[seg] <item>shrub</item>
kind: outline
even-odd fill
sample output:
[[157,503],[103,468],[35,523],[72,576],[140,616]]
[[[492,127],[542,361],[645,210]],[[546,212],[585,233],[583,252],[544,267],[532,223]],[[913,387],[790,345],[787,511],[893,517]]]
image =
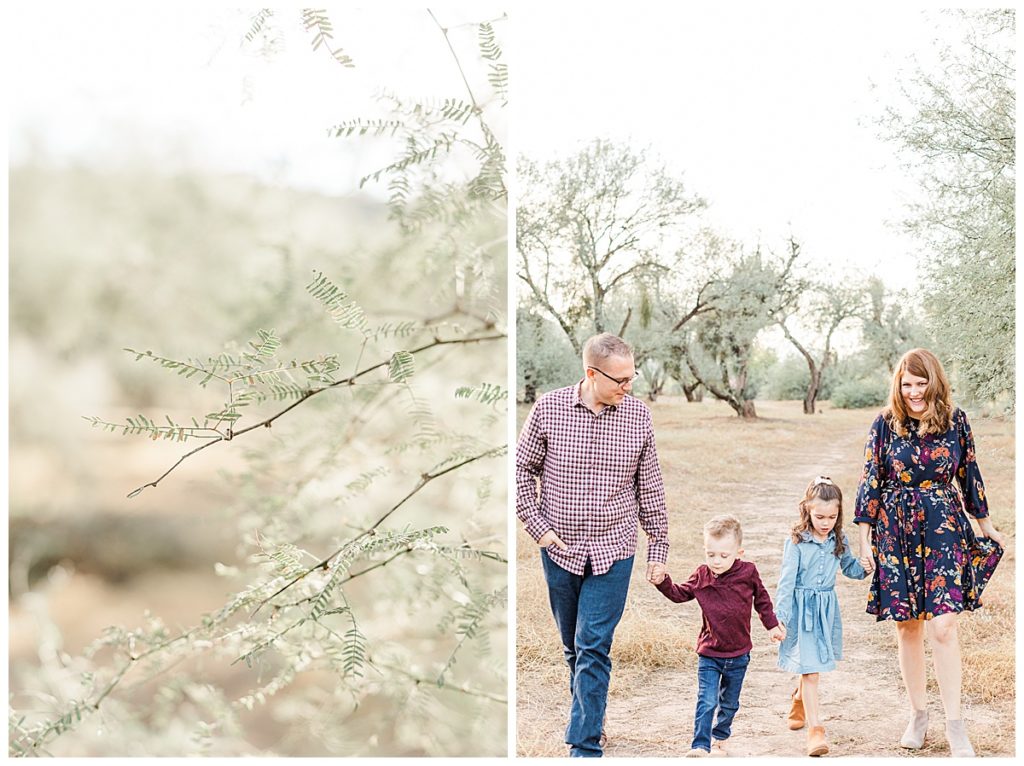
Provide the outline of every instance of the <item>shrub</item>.
[[885,402],[888,391],[888,384],[883,378],[850,379],[839,382],[832,388],[831,402],[834,407],[845,409],[854,409],[881,405]]

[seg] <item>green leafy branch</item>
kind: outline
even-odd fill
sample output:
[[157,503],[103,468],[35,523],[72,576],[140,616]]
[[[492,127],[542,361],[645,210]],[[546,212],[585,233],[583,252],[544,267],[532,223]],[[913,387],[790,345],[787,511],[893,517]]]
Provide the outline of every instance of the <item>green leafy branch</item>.
[[442,631],[452,622],[456,623],[456,634],[460,638],[442,668],[437,679],[438,686],[442,686],[445,681],[445,676],[455,665],[458,653],[466,642],[477,637],[484,619],[495,606],[504,606],[507,602],[507,585],[502,588],[461,605],[454,610],[442,621],[441,627]]
[[350,68],[355,66],[353,60],[344,51],[341,47],[332,50],[328,42],[333,39],[333,26],[324,9],[307,9],[302,9],[302,20],[305,30],[314,35],[311,43],[314,52],[322,46],[329,52],[333,59],[343,66]]
[[[157,478],[138,487],[129,493],[127,497],[134,497],[149,487],[155,487],[187,459],[218,443],[231,441],[260,428],[270,428],[275,421],[313,397],[338,387],[355,385],[358,380],[382,368],[387,368],[390,373],[397,376],[391,379],[395,382],[405,381],[412,372],[412,359],[416,354],[445,346],[504,340],[507,336],[501,332],[457,338],[443,339],[435,336],[433,340],[409,351],[396,352],[383,361],[370,365],[347,377],[322,386],[314,386],[304,390],[296,396],[296,401],[279,411],[248,427],[209,437],[208,441],[183,455],[166,471]],[[125,433],[140,433],[148,430],[165,438],[172,438],[164,435],[171,429],[178,429],[173,433],[180,435],[181,425],[157,426],[148,420],[144,423],[136,420],[137,425],[129,426]],[[108,430],[124,427],[94,418],[87,418],[95,426],[102,426]],[[232,416],[230,410],[215,414],[225,418]]]
[[506,705],[508,701],[504,696],[470,688],[465,686],[448,683],[438,686],[436,679],[424,678],[411,673],[406,669],[388,664],[376,663],[377,667],[388,670],[408,678],[418,685],[428,685],[432,687],[439,687],[443,689],[485,699]]
[[485,382],[473,387],[465,386],[457,388],[455,392],[455,397],[461,399],[474,399],[484,404],[494,405],[507,400],[509,395],[507,389],[498,385]]
[[[255,584],[235,595],[231,601],[215,613],[204,616],[200,623],[174,636],[169,636],[162,626],[149,635],[141,631],[129,632],[119,628],[111,628],[85,652],[89,657],[103,647],[125,646],[128,657],[114,672],[109,681],[91,698],[71,700],[60,714],[33,727],[25,727],[26,716],[9,715],[9,727],[13,734],[10,744],[11,755],[37,755],[49,741],[72,729],[84,719],[99,710],[102,704],[133,670],[149,660],[180,648],[208,649],[233,637],[250,632],[244,626],[219,635],[217,629],[226,625],[241,609],[256,604],[250,620],[260,608],[283,589],[266,598],[260,596],[272,587],[275,579]],[[346,600],[340,607],[313,609],[284,628],[259,641],[231,664],[242,661],[251,666],[258,655],[272,647],[288,634],[306,624],[326,630],[339,640],[342,667],[347,676],[359,677],[365,664],[373,665],[366,655],[367,642]],[[349,559],[346,568],[361,556],[384,550],[399,548],[389,558],[337,579],[330,588],[329,594],[337,593],[337,587],[385,566],[399,556],[418,550],[433,552],[456,550],[471,555],[465,548],[433,544],[434,537],[447,531],[445,527],[430,527],[423,529],[381,533],[374,532],[390,515],[419,489],[414,489],[401,501],[389,509],[365,532],[335,552],[347,551]],[[294,545],[277,546],[268,556],[279,571],[289,572],[301,566]],[[346,615],[350,624],[341,636],[323,623],[323,619],[335,615]],[[419,487],[444,473],[488,456],[503,454],[501,447],[420,481]],[[493,695],[466,687],[453,687],[454,691],[504,702]],[[332,562],[331,556],[315,568],[303,571],[291,584]],[[507,562],[497,554],[487,551],[476,551],[480,557]],[[289,681],[283,677],[275,680],[274,691]],[[318,598],[326,588],[320,594],[280,608],[297,605]],[[136,648],[140,642],[149,645],[141,652]]]
[[257,605],[253,615],[273,599],[318,570],[328,570],[338,565],[353,550],[357,550],[362,541],[377,534],[377,530],[383,522],[426,486],[431,482],[451,472],[483,459],[504,455],[507,451],[507,447],[503,445],[487,450],[440,470],[424,472],[411,490],[394,504],[369,527],[354,538],[344,544],[312,566],[292,578],[284,585]]

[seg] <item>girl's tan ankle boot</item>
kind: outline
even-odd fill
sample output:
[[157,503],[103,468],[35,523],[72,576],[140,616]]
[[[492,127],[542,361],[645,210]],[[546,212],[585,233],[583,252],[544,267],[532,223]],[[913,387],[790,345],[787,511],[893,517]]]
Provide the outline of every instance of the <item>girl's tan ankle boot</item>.
[[805,712],[802,700],[796,696],[795,691],[792,698],[792,705],[790,710],[786,717],[789,730],[798,730],[804,727],[806,722]]
[[825,735],[825,730],[823,726],[811,726],[808,731],[808,737],[807,756],[819,756],[827,754],[830,750]]

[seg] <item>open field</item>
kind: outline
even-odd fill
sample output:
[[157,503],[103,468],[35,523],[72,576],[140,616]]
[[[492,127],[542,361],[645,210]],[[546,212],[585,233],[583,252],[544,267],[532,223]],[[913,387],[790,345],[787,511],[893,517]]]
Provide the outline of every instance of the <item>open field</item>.
[[[796,519],[796,506],[807,483],[817,474],[831,475],[844,492],[848,536],[857,531],[850,522],[866,435],[875,410],[837,410],[822,402],[823,414],[804,416],[799,402],[757,402],[761,420],[745,424],[720,402],[688,403],[683,399],[666,397],[651,406],[668,500],[671,546],[668,567],[681,580],[703,561],[701,526],[713,515],[731,511],[744,523],[744,558],[755,562],[768,589],[774,595],[785,535]],[[626,610],[612,647],[613,670],[607,717],[607,756],[680,756],[689,749],[696,687],[694,646],[701,622],[697,605],[670,603],[644,580],[644,542],[640,543]],[[864,613],[867,583],[839,577],[837,588],[844,622],[845,660],[821,681],[822,713],[834,756],[947,756],[942,714],[935,680],[930,678],[929,701],[931,720],[926,748],[915,753],[897,748],[908,705],[899,675],[893,626]],[[521,756],[565,756],[563,734],[569,707],[567,676],[534,542],[520,529],[517,535],[517,753]],[[985,607],[959,620],[964,664],[964,716],[979,756],[1014,756],[1015,626],[1014,606],[1015,546],[1012,542],[984,595]],[[784,723],[794,678],[776,668],[777,651],[754,616],[754,648],[730,742],[731,754],[749,756],[803,756],[806,731],[789,732]],[[1014,425],[1012,419],[979,417],[970,411],[978,455],[997,529],[1014,535]],[[517,415],[520,426],[529,410],[520,405]]]

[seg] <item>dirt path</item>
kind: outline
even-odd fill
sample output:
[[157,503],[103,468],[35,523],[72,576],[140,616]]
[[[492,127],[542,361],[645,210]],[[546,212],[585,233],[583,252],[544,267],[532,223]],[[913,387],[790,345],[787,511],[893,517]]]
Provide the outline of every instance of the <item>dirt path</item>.
[[[905,726],[907,705],[897,662],[894,628],[865,614],[866,581],[852,581],[839,574],[837,587],[844,627],[844,657],[835,671],[821,676],[822,714],[833,756],[948,756],[943,729],[943,715],[934,681],[929,684],[931,722],[925,749],[909,752],[895,746]],[[864,422],[852,421],[826,439],[803,439],[802,434],[784,446],[785,459],[753,461],[739,465],[715,490],[729,501],[721,510],[735,513],[744,524],[744,558],[755,563],[773,597],[778,579],[782,542],[795,520],[794,507],[809,479],[834,467],[844,493],[848,537],[856,485],[857,459],[864,437]],[[607,756],[681,756],[689,750],[696,690],[695,661],[691,645],[679,660],[641,669],[622,662],[614,669],[607,713]],[[729,745],[730,756],[805,756],[806,730],[790,732],[783,723],[796,677],[776,668],[777,652],[754,614],[752,624],[754,647]],[[518,681],[518,711],[519,755],[565,755],[562,739],[569,703],[563,670],[550,666],[542,678]],[[635,567],[627,609],[636,623],[645,623],[653,653],[658,651],[656,633],[683,620],[694,637],[700,623],[699,610],[691,604],[671,604],[642,579],[642,553]],[[964,716],[979,755],[1013,756],[1014,711],[1012,705],[964,704]],[[681,519],[678,500],[671,519],[673,549],[668,568],[682,577],[701,561],[697,557],[698,540],[678,540],[677,535],[699,535],[699,525]],[[666,472],[668,493],[683,491]],[[619,626],[625,642],[633,641],[630,626]]]

